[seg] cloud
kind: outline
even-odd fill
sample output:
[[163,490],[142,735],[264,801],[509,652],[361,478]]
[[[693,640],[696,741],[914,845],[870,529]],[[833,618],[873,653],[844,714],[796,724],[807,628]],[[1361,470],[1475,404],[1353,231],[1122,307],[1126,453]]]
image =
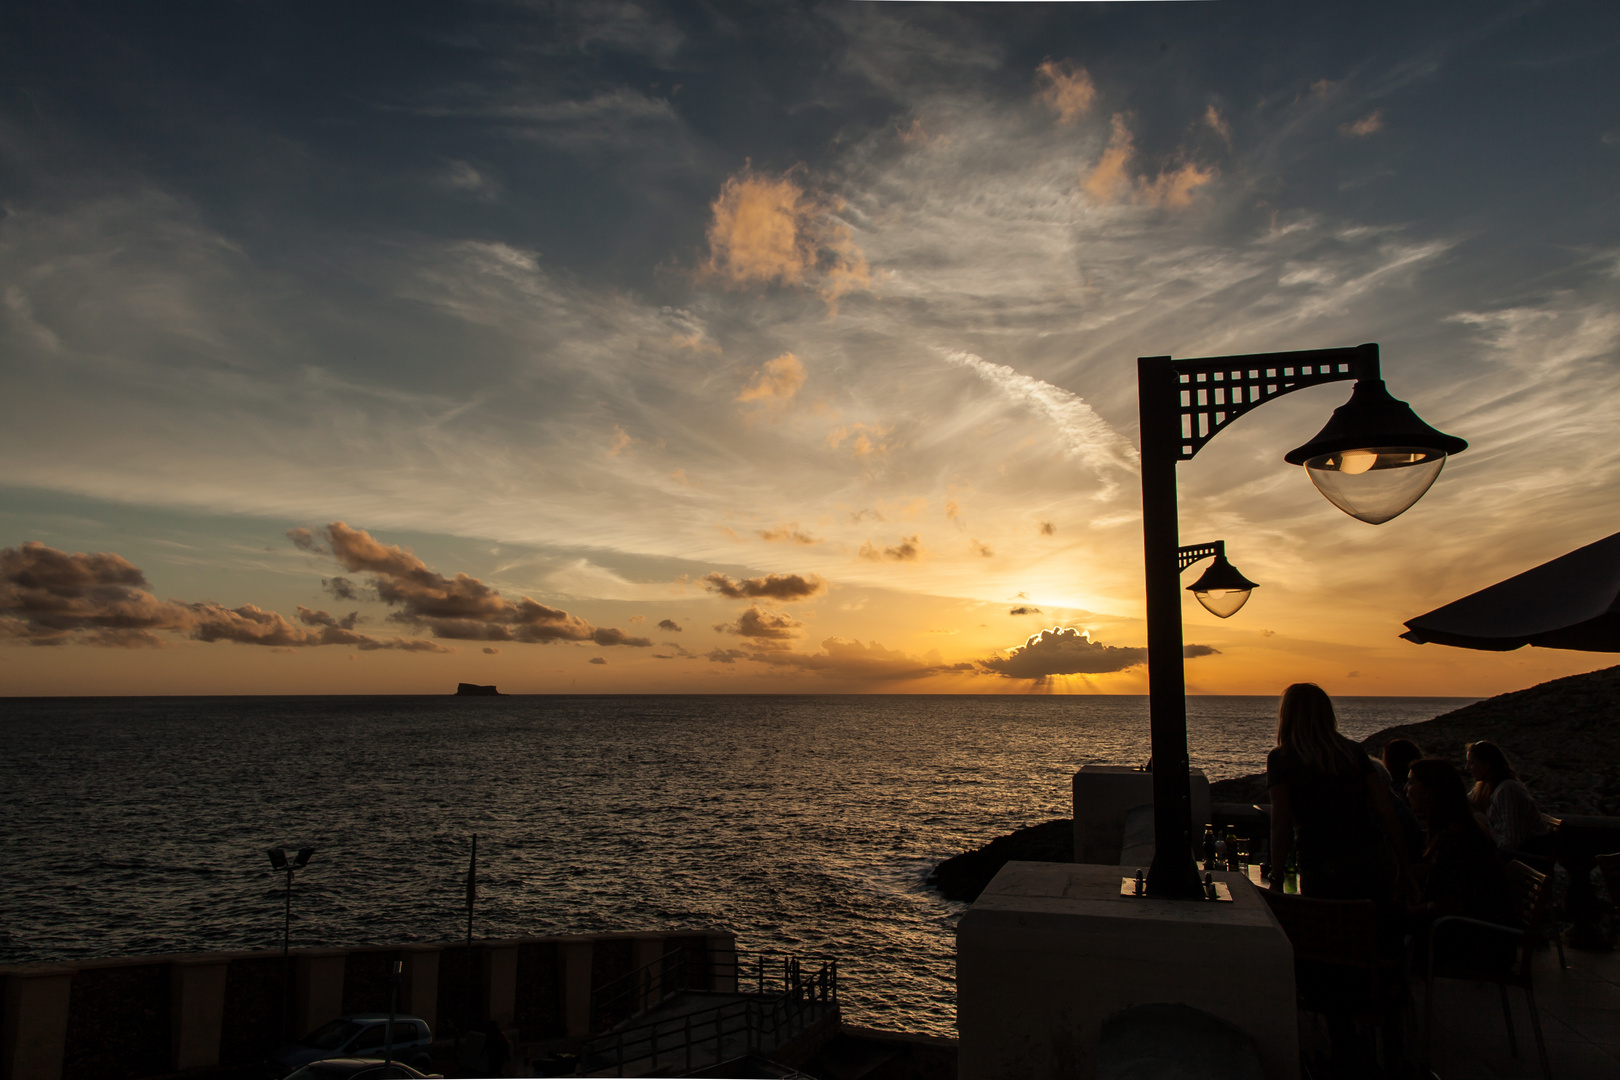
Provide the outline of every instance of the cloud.
[[739,615],[736,621],[730,624],[715,624],[715,631],[751,638],[772,641],[783,641],[799,637],[803,623],[784,613],[772,612],[752,605]]
[[1055,534],[1055,525],[1049,521],[1042,521],[1038,523],[1037,529],[1039,534],[1045,536],[1050,536]]
[[695,659],[699,655],[676,643],[670,642],[662,643],[671,650],[667,653],[652,653],[653,658],[665,660],[684,659]]
[[1058,448],[1066,457],[1085,463],[1112,488],[1115,473],[1134,475],[1138,465],[1138,455],[1133,445],[1111,426],[1080,396],[1046,382],[1022,374],[1010,367],[989,362],[972,353],[945,350],[941,354],[947,361],[970,370],[1014,402],[1041,416],[1054,428],[1058,438]]
[[769,666],[817,672],[832,678],[843,678],[866,682],[902,681],[944,674],[975,676],[980,672],[974,663],[943,664],[932,653],[926,658],[913,657],[899,650],[887,649],[879,643],[830,637],[821,642],[822,653],[800,653],[785,649],[765,651],[732,650],[715,650],[707,655],[711,661],[730,664],[740,660],[747,660]]
[[1009,655],[992,657],[980,662],[985,669],[1008,678],[1042,680],[1054,675],[1079,674],[1099,674],[1120,671],[1144,663],[1147,657],[1146,648],[1110,646],[1091,641],[1085,633],[1073,628],[1051,628],[1029,637],[1024,645],[1013,649]]
[[792,352],[784,352],[779,356],[766,362],[751,380],[748,386],[738,393],[736,400],[740,402],[764,401],[781,403],[792,399],[806,382],[806,373],[802,363]]
[[605,658],[598,656],[590,659],[588,663],[595,665],[606,665],[607,661]]
[[682,627],[673,620],[665,618],[657,624],[657,628],[671,632],[682,632]]
[[605,455],[610,458],[616,457],[633,444],[634,440],[620,425],[616,424],[613,427],[614,434]]
[[296,527],[286,531],[287,537],[301,550],[318,554],[327,554],[327,549],[319,543],[315,533],[307,527]]
[[336,599],[350,601],[362,599],[361,593],[350,579],[338,576],[329,579],[322,578],[322,587]]
[[703,577],[706,589],[732,599],[761,598],[787,602],[808,599],[826,592],[826,582],[816,575],[782,574],[768,574],[764,577],[733,580],[723,573],[715,572]]
[[1058,123],[1069,124],[1088,113],[1098,92],[1085,68],[1076,68],[1070,62],[1045,60],[1036,68],[1036,80],[1040,87],[1036,94],[1036,100],[1046,105],[1058,114]]
[[1230,125],[1213,103],[1207,107],[1203,122],[1219,135],[1230,148],[1232,140],[1232,134]]
[[759,531],[760,537],[768,542],[776,542],[791,543],[808,546],[821,543],[820,539],[802,530],[796,521],[788,525],[778,525],[768,529]]
[[0,636],[37,645],[82,644],[103,647],[134,648],[161,646],[162,642],[152,631],[178,632],[201,642],[223,641],[285,648],[344,645],[367,651],[384,650],[448,652],[453,650],[426,640],[372,637],[352,631],[358,612],[338,621],[327,612],[298,607],[301,628],[277,613],[249,604],[234,609],[212,602],[160,601],[150,593],[144,573],[116,553],[65,553],[31,540],[18,548],[0,549]]
[[421,560],[397,546],[382,544],[363,530],[355,529],[340,521],[332,523],[319,533],[329,544],[333,556],[349,573],[370,573],[380,601],[400,609],[389,616],[390,621],[430,631],[435,637],[448,639],[542,643],[557,641],[591,641],[603,646],[651,647],[651,639],[632,636],[617,628],[599,628],[568,612],[548,607],[526,596],[514,602],[465,572],[448,579],[429,568]]
[[903,537],[898,545],[891,547],[879,548],[869,541],[864,542],[858,553],[860,558],[872,561],[887,561],[906,562],[917,561],[926,550],[921,547],[919,534],[908,537]]
[[[1147,662],[1147,649],[1143,647],[1115,647],[1092,641],[1088,634],[1077,629],[1055,627],[1030,636],[1024,644],[1010,651],[1008,655],[992,657],[979,662],[983,668],[1004,677],[1040,681],[1056,675],[1081,674],[1103,674],[1125,670]],[[1219,651],[1204,645],[1186,645],[1183,650],[1184,657],[1190,658],[1215,654]]]
[[1112,134],[1101,158],[1082,180],[1081,189],[1095,202],[1109,204],[1129,199],[1137,204],[1154,207],[1182,208],[1191,205],[1196,190],[1214,179],[1218,173],[1213,167],[1205,168],[1189,161],[1149,179],[1146,175],[1133,175],[1130,166],[1135,154],[1134,140],[1122,113],[1112,117]]
[[1361,138],[1369,136],[1381,130],[1384,126],[1381,109],[1375,109],[1372,113],[1358,120],[1341,126],[1339,130],[1341,134],[1347,137]]
[[727,179],[711,206],[712,218],[706,234],[711,255],[699,274],[736,287],[756,283],[814,288],[833,308],[839,298],[855,290],[870,290],[871,276],[866,256],[855,243],[853,229],[835,216],[840,207],[834,200],[805,190],[791,171],[775,177],[747,169]]
[[502,652],[500,648],[493,646],[484,646],[482,652],[487,655],[498,655]]
[[1018,606],[1009,610],[1009,616],[1022,616],[1034,614],[1042,614],[1041,609],[1030,606]]
[[311,626],[335,626],[344,629],[353,629],[359,622],[364,621],[358,611],[354,611],[339,621],[324,610],[313,610],[297,604],[297,618],[301,623]]
[[987,544],[983,543],[976,539],[970,539],[969,546],[970,552],[978,556],[986,558],[990,558],[994,557],[994,552]]
[[826,436],[826,445],[836,451],[847,441],[852,455],[858,460],[879,457],[895,448],[887,439],[893,431],[893,426],[869,425],[863,422],[857,422],[836,428]]

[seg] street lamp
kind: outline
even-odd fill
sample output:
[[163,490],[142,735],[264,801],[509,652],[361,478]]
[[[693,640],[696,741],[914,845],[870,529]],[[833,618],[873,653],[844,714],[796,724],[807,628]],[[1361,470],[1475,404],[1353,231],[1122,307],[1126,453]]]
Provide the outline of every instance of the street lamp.
[[297,1034],[288,1032],[289,1014],[288,1001],[293,993],[290,966],[290,899],[294,871],[306,866],[315,852],[314,847],[303,847],[290,862],[283,848],[269,848],[267,854],[273,869],[286,872],[286,882],[284,896],[283,971],[284,991],[282,998],[282,1016],[281,1027],[283,1037],[296,1038]]
[[1186,587],[1208,611],[1220,618],[1229,618],[1244,606],[1252,590],[1260,586],[1244,577],[1226,558],[1224,540],[1210,544],[1179,548],[1179,570],[1183,571],[1198,561],[1213,556],[1213,561],[1196,582]]
[[[1366,344],[1358,347],[1176,360],[1166,356],[1138,359],[1145,575],[1155,822],[1155,856],[1145,884],[1148,896],[1194,899],[1205,896],[1193,860],[1179,572],[1187,567],[1178,538],[1176,462],[1191,459],[1220,429],[1266,401],[1308,386],[1356,379],[1354,391],[1314,439],[1284,456],[1290,464],[1303,464],[1314,485],[1335,505],[1357,519],[1377,525],[1402,513],[1429,489],[1448,456],[1465,450],[1468,443],[1427,426],[1406,404],[1391,397],[1381,380],[1378,345]],[[1218,615],[1210,600],[1236,611],[1254,585],[1236,575],[1195,583],[1193,590]],[[1231,566],[1219,557],[1205,577]]]

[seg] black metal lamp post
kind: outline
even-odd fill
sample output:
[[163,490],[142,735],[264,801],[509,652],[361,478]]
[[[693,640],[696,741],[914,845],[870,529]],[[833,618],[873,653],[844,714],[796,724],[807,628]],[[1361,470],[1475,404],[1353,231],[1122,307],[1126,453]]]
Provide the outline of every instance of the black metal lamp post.
[[297,1034],[288,1031],[290,1012],[289,1000],[292,994],[292,984],[290,964],[290,899],[294,871],[307,865],[316,850],[312,847],[300,848],[293,860],[288,859],[285,850],[280,848],[268,849],[267,855],[274,870],[285,871],[283,955],[283,968],[284,990],[282,997],[282,1015],[281,1028],[283,1037],[296,1038]]
[[[1191,458],[1223,427],[1264,402],[1304,387],[1356,379],[1353,394],[1314,439],[1284,456],[1289,464],[1301,464],[1322,494],[1352,517],[1375,524],[1390,520],[1415,503],[1436,479],[1447,456],[1465,450],[1467,442],[1429,427],[1404,403],[1390,397],[1381,379],[1378,345],[1179,360],[1167,356],[1138,359],[1151,740],[1154,768],[1155,856],[1145,884],[1148,896],[1193,899],[1205,896],[1193,861],[1179,573],[1189,565],[1178,538],[1176,463]],[[1216,562],[1194,588],[1229,605],[1235,592],[1244,594],[1227,614],[1234,613],[1254,586],[1224,564],[1224,548],[1200,556],[1217,555]]]

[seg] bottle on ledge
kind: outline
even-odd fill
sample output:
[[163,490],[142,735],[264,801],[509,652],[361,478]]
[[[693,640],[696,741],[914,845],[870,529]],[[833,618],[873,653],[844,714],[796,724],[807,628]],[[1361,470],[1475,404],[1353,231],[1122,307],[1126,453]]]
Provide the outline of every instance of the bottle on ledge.
[[1288,894],[1299,894],[1297,865],[1295,857],[1291,852],[1287,858],[1284,881],[1284,892]]
[[1206,826],[1206,830],[1203,843],[1203,859],[1205,872],[1216,870],[1216,842],[1212,826]]

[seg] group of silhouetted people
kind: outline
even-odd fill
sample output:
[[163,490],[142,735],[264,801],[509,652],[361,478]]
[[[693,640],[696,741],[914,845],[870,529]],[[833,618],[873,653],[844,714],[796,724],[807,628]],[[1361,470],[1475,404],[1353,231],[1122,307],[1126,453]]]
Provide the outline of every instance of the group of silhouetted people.
[[[1298,891],[1306,898],[1374,901],[1386,951],[1393,955],[1409,942],[1415,960],[1472,970],[1498,970],[1511,963],[1514,937],[1471,923],[1452,923],[1441,933],[1433,929],[1438,919],[1454,915],[1507,927],[1516,926],[1507,868],[1512,859],[1548,862],[1553,840],[1530,794],[1499,747],[1483,740],[1468,745],[1466,764],[1472,787],[1452,761],[1425,755],[1410,739],[1388,740],[1378,760],[1338,732],[1331,698],[1315,684],[1294,684],[1280,700],[1276,747],[1267,758],[1267,783],[1271,798],[1270,889],[1282,892],[1290,860],[1297,864]],[[1341,977],[1330,967],[1296,964],[1296,977],[1307,999],[1330,1000]],[[1336,1059],[1352,1042],[1349,1017],[1326,1008]],[[1386,1047],[1399,1053],[1399,1023],[1386,1018]]]
[[1455,915],[1512,925],[1505,869],[1511,858],[1545,859],[1552,854],[1552,838],[1530,794],[1499,747],[1483,740],[1469,744],[1466,764],[1473,781],[1471,789],[1453,762],[1425,755],[1408,738],[1391,739],[1378,760],[1339,732],[1329,696],[1315,684],[1294,684],[1285,691],[1280,701],[1276,748],[1267,757],[1267,780],[1272,808],[1270,887],[1280,891],[1290,855],[1297,861],[1299,890],[1305,897],[1370,900],[1406,911],[1417,930],[1440,916]]

